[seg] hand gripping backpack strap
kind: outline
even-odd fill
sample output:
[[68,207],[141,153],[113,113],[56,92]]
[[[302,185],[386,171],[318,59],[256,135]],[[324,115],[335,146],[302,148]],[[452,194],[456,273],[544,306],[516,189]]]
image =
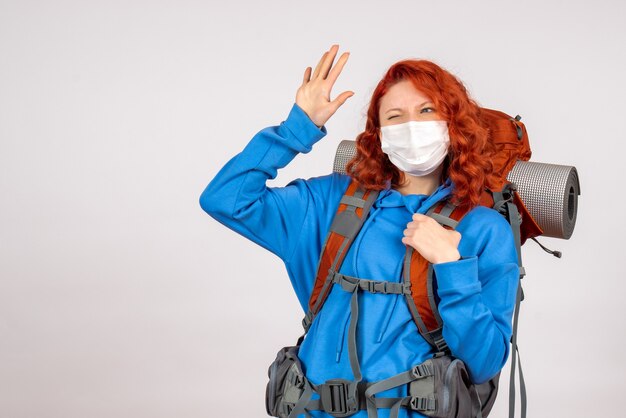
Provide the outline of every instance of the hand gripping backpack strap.
[[[420,333],[436,351],[438,356],[449,353],[449,349],[442,335],[443,323],[438,311],[433,278],[434,272],[431,264],[418,252],[414,250],[411,246],[407,246],[403,270],[404,284],[407,290],[406,295],[407,304]],[[449,202],[441,202],[429,209],[426,214],[444,226],[450,229],[455,229],[459,221],[465,213]]]

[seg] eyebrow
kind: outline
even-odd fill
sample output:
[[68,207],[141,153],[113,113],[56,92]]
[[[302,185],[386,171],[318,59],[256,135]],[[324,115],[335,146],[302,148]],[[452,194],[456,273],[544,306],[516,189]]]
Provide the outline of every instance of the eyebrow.
[[[391,108],[393,109],[388,109],[385,113],[385,114],[390,112],[391,111],[395,110],[399,111],[403,111],[402,110],[401,108]],[[425,105],[426,104],[432,104],[434,103],[430,101],[426,101],[422,103],[417,107],[421,107]]]

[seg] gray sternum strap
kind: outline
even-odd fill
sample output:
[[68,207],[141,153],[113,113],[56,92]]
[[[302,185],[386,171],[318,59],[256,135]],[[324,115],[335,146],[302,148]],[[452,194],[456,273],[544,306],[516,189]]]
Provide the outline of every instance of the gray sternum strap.
[[342,273],[335,272],[332,279],[334,283],[339,284],[342,288],[344,290],[351,293],[358,287],[360,290],[372,293],[393,294],[410,294],[410,290],[405,288],[404,284],[400,283],[384,281],[377,281],[358,278],[341,274]]

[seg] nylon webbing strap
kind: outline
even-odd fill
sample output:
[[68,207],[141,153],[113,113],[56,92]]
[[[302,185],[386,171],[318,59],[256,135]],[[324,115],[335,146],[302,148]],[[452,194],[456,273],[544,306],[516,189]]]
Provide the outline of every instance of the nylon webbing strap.
[[[375,399],[376,394],[398,386],[404,385],[413,381],[434,375],[434,372],[430,363],[423,363],[414,367],[410,370],[372,384],[365,392],[368,414],[368,418],[376,418],[378,417]],[[397,418],[399,407],[402,406],[402,401],[406,401],[407,405],[411,401],[411,397],[403,398],[391,409],[389,417],[392,418]],[[431,408],[434,410],[434,403]]]
[[443,329],[444,328],[440,327],[430,332],[429,331],[429,335],[432,340],[437,351],[436,355],[448,354],[451,352],[442,334]]
[[[354,379],[350,384],[347,402],[348,408],[358,409],[358,383],[361,382],[362,378],[356,345],[356,331],[359,313],[358,302],[358,292],[359,288],[355,287],[354,291],[352,292],[350,308],[351,312],[348,341],[348,347],[350,364],[354,375]],[[355,395],[356,399],[351,397],[351,395]]]
[[[407,246],[404,263],[404,285],[411,293],[405,292],[407,304],[420,333],[431,346],[439,353],[448,353],[449,349],[442,335],[443,322],[438,311],[434,286],[434,271],[432,265],[420,254],[411,247]],[[454,220],[451,216],[457,207],[449,202],[441,202],[430,207],[426,214],[434,219],[439,223],[455,230],[460,219],[464,213],[456,211]]]
[[344,290],[348,292],[353,292],[356,286],[361,290],[372,293],[393,294],[405,294],[407,291],[402,283],[383,281],[378,281],[356,278],[357,277],[348,276],[335,272],[333,276],[333,283],[341,285]]
[[407,289],[406,293],[406,301],[413,318],[421,335],[426,339],[429,344],[434,345],[434,340],[433,342],[429,335],[429,330],[424,321],[420,313],[413,297],[413,292],[411,280],[411,271],[413,255],[413,247],[407,246],[404,260],[403,273],[403,283],[405,288]]
[[512,349],[511,358],[509,394],[509,417],[514,418],[515,414],[515,375],[516,363],[519,367],[520,383],[520,394],[521,414],[522,418],[526,418],[527,404],[527,398],[525,385],[517,343],[517,333],[519,310],[522,294],[521,281],[516,298],[516,303],[513,326],[513,333],[511,343]]
[[307,418],[311,418],[311,416],[305,409],[311,398],[314,390],[309,381],[305,377],[304,382],[304,390],[301,396],[298,401],[290,412],[287,418],[297,418],[299,414],[305,414]]
[[[388,409],[393,407],[400,402],[407,398],[390,397],[392,398],[377,398],[373,400],[377,408],[383,408]],[[324,410],[321,399],[313,399],[315,400],[310,400],[306,406],[306,410]],[[359,405],[359,410],[364,410],[368,408],[364,400],[366,398],[362,398],[363,400]],[[408,401],[403,405],[407,405],[410,403]],[[410,397],[407,399],[410,400]]]
[[511,359],[509,390],[509,418],[514,418],[515,414],[515,382],[516,366],[519,366],[521,417],[526,418],[527,406],[527,398],[525,385],[517,343],[517,335],[520,306],[523,299],[523,290],[521,281],[525,273],[522,265],[521,248],[521,236],[520,231],[521,221],[518,210],[515,204],[510,199],[504,203],[513,232],[517,253],[519,270],[519,280],[514,313],[511,343],[512,348]]
[[453,229],[455,229],[458,224],[458,222],[446,216],[444,216],[438,213],[433,213],[429,215],[429,216],[436,220],[439,223],[448,226]]
[[438,329],[441,329],[443,322],[439,313],[435,298],[434,289],[434,270],[432,264],[428,262],[427,281],[427,293],[431,308],[435,319],[438,325]]
[[341,200],[339,204],[344,204],[355,207],[362,208],[365,206],[366,201],[361,198],[356,197],[352,196],[344,195]]
[[451,214],[456,208],[453,204],[448,201],[447,201],[445,205],[439,213],[440,215],[444,217],[449,218]]
[[[380,282],[356,278],[336,273],[333,276],[333,283],[340,283],[343,289],[352,293],[350,304],[350,323],[348,335],[348,350],[350,363],[354,378],[349,384],[346,401],[348,410],[359,410],[358,388],[362,378],[356,344],[356,331],[359,315],[358,296],[359,290],[369,291],[380,284],[386,288],[380,293],[397,294],[403,294],[405,290],[402,283]],[[367,402],[368,418],[377,418],[376,408],[381,406],[374,401],[368,398],[381,391],[407,383],[421,377],[432,374],[432,370],[420,364],[411,370],[373,384],[364,392]],[[393,406],[398,405],[402,402],[402,398],[393,399]]]
[[352,182],[341,200],[323,248],[318,267],[316,278],[307,313],[303,319],[302,324],[306,333],[327,297],[331,286],[334,272],[339,270],[350,245],[360,230],[367,216],[372,205],[378,196],[379,191],[365,191],[356,182]]

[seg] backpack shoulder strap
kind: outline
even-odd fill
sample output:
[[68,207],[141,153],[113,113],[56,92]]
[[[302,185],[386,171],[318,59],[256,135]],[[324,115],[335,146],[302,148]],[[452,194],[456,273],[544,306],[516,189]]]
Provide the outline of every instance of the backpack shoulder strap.
[[[513,325],[511,341],[511,360],[509,386],[509,418],[515,417],[515,383],[516,367],[519,368],[521,414],[522,418],[526,418],[527,402],[526,389],[517,342],[517,335],[519,314],[521,301],[524,299],[524,295],[521,281],[525,275],[525,271],[522,263],[521,246],[524,241],[524,236],[522,225],[524,221],[530,221],[534,223],[531,218],[523,216],[524,207],[519,196],[516,191],[516,185],[510,182],[505,184],[502,190],[493,193],[494,204],[493,208],[497,210],[506,217],[512,227],[517,252],[519,269],[520,269],[519,276],[520,281],[518,287],[513,319]],[[522,206],[520,211],[520,202]]]
[[[434,282],[432,265],[417,251],[407,245],[403,270],[403,277],[404,287],[411,289],[405,293],[409,309],[420,333],[433,348],[437,350],[438,355],[450,353],[442,334],[443,323],[437,308],[438,301]],[[447,229],[455,229],[459,221],[468,212],[447,201],[442,201],[430,208],[426,214],[434,219]]]
[[338,272],[351,244],[363,225],[372,205],[378,196],[378,191],[364,189],[353,179],[347,189],[340,202],[324,244],[319,262],[313,290],[309,300],[308,311],[302,322],[305,332],[308,330],[315,316],[320,310],[330,291],[334,274]]
[[[410,310],[421,335],[437,350],[437,355],[448,354],[449,349],[442,335],[442,329],[443,323],[438,313],[435,287],[432,264],[411,247],[407,246],[404,269],[404,285],[410,287],[410,292],[405,292]],[[527,404],[526,388],[518,352],[517,339],[517,333],[520,304],[524,297],[521,280],[525,275],[521,254],[521,246],[523,242],[521,226],[523,220],[527,220],[518,209],[521,200],[516,192],[516,185],[507,182],[499,192],[486,192],[481,196],[480,205],[490,207],[503,215],[511,225],[518,257],[519,275],[520,280],[516,297],[511,343],[511,369],[509,385],[509,418],[513,418],[515,414],[515,383],[516,365],[519,369],[519,375],[521,406],[521,418],[526,418]],[[445,227],[454,230],[462,218],[468,211],[457,207],[449,202],[440,202],[426,213]]]

